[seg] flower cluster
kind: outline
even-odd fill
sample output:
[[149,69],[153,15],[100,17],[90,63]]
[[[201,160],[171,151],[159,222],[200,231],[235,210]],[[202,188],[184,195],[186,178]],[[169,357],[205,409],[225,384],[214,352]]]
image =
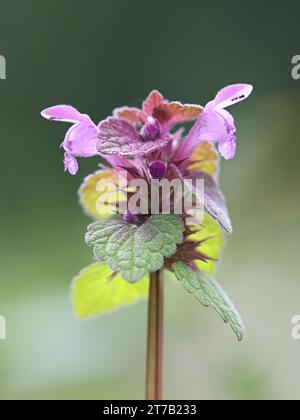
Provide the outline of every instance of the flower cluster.
[[[246,99],[252,91],[252,85],[236,84],[224,88],[218,92],[215,98],[204,106],[188,104],[167,100],[156,90],[152,91],[142,105],[141,109],[125,106],[114,110],[113,114],[96,125],[87,114],[82,114],[70,105],[59,105],[42,110],[42,116],[51,120],[72,123],[63,140],[65,170],[74,176],[78,170],[77,158],[97,156],[101,159],[100,169],[85,179],[79,191],[80,201],[86,213],[98,221],[88,227],[86,242],[94,248],[94,254],[99,262],[82,271],[73,283],[74,301],[78,313],[83,316],[99,313],[130,302],[147,293],[143,285],[147,283],[148,274],[163,268],[174,273],[183,286],[204,304],[213,306],[232,327],[241,339],[243,334],[243,328],[234,307],[227,296],[214,281],[203,275],[205,271],[210,272],[219,255],[222,239],[222,230],[230,234],[232,229],[224,197],[219,187],[219,159],[232,159],[236,151],[236,129],[233,117],[225,108]],[[177,199],[174,191],[169,193],[170,214],[164,213],[162,203],[164,196],[160,196],[159,213],[152,214],[149,190],[140,192],[139,201],[149,198],[147,206],[138,206],[136,211],[128,211],[118,215],[120,201],[126,202],[137,192],[123,186],[118,191],[118,204],[112,205],[106,193],[105,206],[100,199],[107,191],[106,185],[120,186],[120,173],[130,180],[142,179],[147,185],[164,180],[171,182],[177,179],[204,208],[205,217],[188,224],[189,210],[185,208],[181,214],[173,214]],[[93,288],[96,275],[114,277],[110,285],[98,285],[97,294]],[[107,292],[114,296],[110,304],[99,303]],[[216,306],[216,296],[227,304],[227,312]],[[198,188],[197,180],[203,180],[204,192]],[[192,123],[191,129],[185,134],[187,123]]]

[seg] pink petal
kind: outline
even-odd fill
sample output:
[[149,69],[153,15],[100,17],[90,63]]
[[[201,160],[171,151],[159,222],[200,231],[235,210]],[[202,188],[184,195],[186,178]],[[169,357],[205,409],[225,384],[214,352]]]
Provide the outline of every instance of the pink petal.
[[183,136],[185,130],[184,127],[182,127],[178,129],[171,135],[173,136],[172,147],[173,150],[176,150],[179,144],[182,140]]
[[74,123],[85,121],[90,118],[86,115],[81,113],[73,107],[68,105],[59,105],[47,108],[41,112],[41,115],[45,118],[50,120],[67,122]]
[[217,142],[222,140],[226,140],[228,135],[227,130],[226,123],[222,115],[217,112],[213,111],[204,111],[201,115],[195,124],[193,128],[193,138],[195,137],[198,142],[203,141],[210,141]]
[[236,148],[236,138],[234,135],[230,140],[223,142],[219,142],[218,147],[220,153],[224,159],[229,160],[227,159],[231,159],[235,156]]
[[64,141],[62,145],[67,152],[75,156],[82,157],[89,157],[94,156],[99,154],[96,147],[98,140],[98,130],[96,126],[90,120],[83,123],[80,122],[72,126],[67,132]]
[[78,163],[74,156],[72,156],[67,153],[65,153],[64,158],[64,167],[65,171],[68,171],[71,175],[75,175],[77,173],[78,169]]
[[222,108],[214,108],[216,109],[214,111],[218,114],[222,116],[228,129],[228,131],[234,133],[236,130],[234,119],[232,115],[226,110]]
[[143,110],[148,116],[152,116],[153,110],[162,103],[166,101],[165,100],[163,96],[161,95],[159,91],[155,90],[153,90],[148,96],[146,100],[144,101],[142,106]]
[[103,155],[103,158],[114,168],[120,167],[120,168],[124,167],[131,166],[131,164],[129,160],[121,156],[115,155]]
[[224,108],[239,102],[247,98],[251,93],[253,89],[253,86],[248,84],[235,84],[226,87],[220,90],[213,101],[216,108]]
[[231,136],[229,132],[229,125],[226,124],[226,121],[223,116],[219,113],[213,110],[207,110],[202,113],[192,128],[187,136],[183,141],[179,147],[175,155],[175,159],[179,161],[180,160],[185,159],[191,156],[201,142],[206,141],[216,142],[229,140]]

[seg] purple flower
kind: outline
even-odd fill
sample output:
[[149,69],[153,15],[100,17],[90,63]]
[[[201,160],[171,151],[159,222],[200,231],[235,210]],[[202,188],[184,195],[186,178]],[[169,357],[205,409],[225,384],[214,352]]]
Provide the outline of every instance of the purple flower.
[[76,157],[91,157],[99,154],[96,147],[98,140],[97,136],[98,132],[98,128],[92,121],[88,115],[82,114],[73,107],[66,105],[58,105],[46,109],[41,112],[41,115],[45,118],[50,120],[68,122],[74,124],[67,132],[61,146],[65,149],[64,160],[64,166],[66,171],[73,175],[77,174],[78,168]]
[[219,91],[214,100],[209,102],[206,106],[186,138],[177,151],[176,155],[176,159],[185,159],[191,156],[199,144],[204,141],[208,141],[218,143],[218,148],[221,155],[226,159],[230,159],[234,157],[236,148],[236,137],[235,135],[236,129],[233,117],[225,108],[247,98],[251,94],[253,87],[247,84],[234,84],[226,87]]

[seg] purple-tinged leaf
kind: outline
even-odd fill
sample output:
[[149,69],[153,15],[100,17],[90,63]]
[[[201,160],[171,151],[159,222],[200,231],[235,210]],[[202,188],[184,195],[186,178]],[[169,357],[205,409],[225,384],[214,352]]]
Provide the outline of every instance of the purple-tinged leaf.
[[161,104],[165,102],[166,102],[164,98],[160,92],[156,90],[152,90],[146,99],[143,103],[142,107],[144,112],[149,116],[152,116],[153,110]]
[[113,112],[113,116],[115,117],[124,119],[130,123],[134,125],[139,124],[143,124],[145,123],[147,119],[147,115],[141,110],[137,108],[132,108],[125,106],[124,107],[116,108]]
[[112,155],[117,154],[124,156],[146,155],[154,151],[159,150],[166,146],[171,139],[171,137],[167,135],[156,140],[150,141],[144,141],[133,125],[132,125],[125,120],[111,117],[99,123],[99,129],[97,149],[99,153]]

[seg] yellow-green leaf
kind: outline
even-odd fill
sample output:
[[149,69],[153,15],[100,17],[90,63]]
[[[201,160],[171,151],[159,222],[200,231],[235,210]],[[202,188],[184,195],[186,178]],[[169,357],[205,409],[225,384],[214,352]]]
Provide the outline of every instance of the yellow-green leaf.
[[[199,245],[198,250],[207,256],[216,260],[220,258],[224,240],[224,237],[222,229],[217,221],[206,215],[204,218],[203,224],[200,226],[190,227],[195,232],[187,238],[190,240],[199,241],[205,240]],[[211,261],[205,262],[197,260],[195,262],[200,269],[210,274],[213,270],[215,265],[215,261]]]
[[139,299],[148,296],[149,282],[149,275],[146,276],[138,282],[131,284],[123,279],[119,274],[113,275],[113,271],[104,263],[94,263],[81,271],[74,279],[72,285],[72,301],[77,315],[82,318],[94,315],[102,314],[129,304],[133,303]]
[[87,215],[95,219],[105,220],[111,217],[116,212],[116,208],[115,204],[124,200],[127,196],[118,190],[119,181],[118,174],[112,169],[108,170],[100,170],[86,177],[79,189],[79,201]]
[[191,157],[189,169],[191,170],[195,170],[206,173],[212,175],[217,172],[218,168],[218,154],[213,144],[206,142],[202,142],[197,148]]

